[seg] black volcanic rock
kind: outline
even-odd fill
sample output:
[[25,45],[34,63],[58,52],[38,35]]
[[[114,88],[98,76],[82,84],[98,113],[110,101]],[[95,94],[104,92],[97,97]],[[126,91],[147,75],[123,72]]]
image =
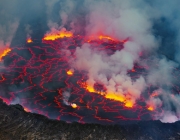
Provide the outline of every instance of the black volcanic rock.
[[88,124],[68,123],[60,121],[51,120],[41,115],[30,113],[25,112],[20,105],[12,105],[8,106],[0,99],[0,139],[5,140],[82,140],[139,140],[176,140],[180,139],[180,121],[172,124],[164,124],[158,121],[153,121],[139,122],[132,124],[125,125],[119,126],[112,126],[93,124]]

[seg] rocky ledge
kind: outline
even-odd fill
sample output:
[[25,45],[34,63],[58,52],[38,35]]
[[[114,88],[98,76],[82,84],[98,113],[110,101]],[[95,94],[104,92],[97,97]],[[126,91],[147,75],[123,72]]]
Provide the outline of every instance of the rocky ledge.
[[126,125],[106,125],[90,124],[68,123],[61,121],[51,120],[41,115],[25,112],[22,106],[18,105],[12,105],[8,106],[0,99],[0,139],[3,140],[176,140],[180,139],[180,122],[169,124],[162,123],[159,121],[142,121],[134,123],[129,123]]

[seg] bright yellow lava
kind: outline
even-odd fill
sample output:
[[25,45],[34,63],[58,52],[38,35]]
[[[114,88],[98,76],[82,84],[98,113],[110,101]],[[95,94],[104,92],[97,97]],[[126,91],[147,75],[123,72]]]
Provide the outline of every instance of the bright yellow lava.
[[122,102],[124,102],[125,98],[123,96],[112,93],[108,93],[104,96],[108,99],[110,99]]
[[72,103],[71,106],[73,108],[77,108],[77,105],[74,103]]
[[2,61],[2,58],[8,54],[11,50],[12,49],[8,48],[6,49],[1,51],[0,49],[0,61]]
[[131,108],[133,107],[133,102],[131,101],[126,101],[125,104],[126,107]]
[[54,42],[54,40],[67,37],[68,39],[68,37],[72,37],[73,35],[73,33],[69,31],[59,31],[58,33],[56,32],[48,33],[44,36],[43,40],[53,40]]
[[89,85],[83,84],[86,86],[83,86],[87,89],[86,90],[92,93],[96,93],[101,95],[105,97],[107,99],[118,101],[124,103],[126,107],[131,108],[132,108],[134,104],[131,100],[127,100],[125,97],[125,96],[119,94],[111,93],[109,91],[109,93],[97,91],[94,89],[95,88]]
[[24,111],[26,112],[30,112],[30,110],[28,108],[24,107]]
[[27,43],[32,43],[33,42],[31,38],[28,38],[27,41]]
[[112,41],[116,39],[110,38],[112,37],[100,35],[99,38],[100,40],[105,39],[112,40]]
[[155,109],[151,106],[149,106],[148,109],[149,111],[153,111]]
[[66,71],[67,75],[72,76],[74,73],[74,71],[70,69],[69,71],[68,69],[67,73]]
[[86,89],[90,92],[96,92],[94,88],[94,87],[87,85]]

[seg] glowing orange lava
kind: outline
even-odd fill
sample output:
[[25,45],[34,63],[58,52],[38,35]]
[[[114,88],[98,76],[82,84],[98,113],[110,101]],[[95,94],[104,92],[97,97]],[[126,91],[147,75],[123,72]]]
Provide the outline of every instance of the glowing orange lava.
[[129,108],[132,108],[134,104],[133,101],[132,101],[128,99],[126,99],[126,97],[121,94],[118,94],[110,92],[103,92],[95,90],[93,86],[88,85],[85,83],[81,83],[82,86],[88,91],[92,93],[94,93],[99,94],[103,96],[107,99],[108,99],[124,103],[125,106]]
[[148,109],[149,111],[153,111],[155,109],[151,106],[149,106]]
[[74,74],[74,70],[71,69],[66,72],[68,74],[66,75],[72,76]]
[[110,99],[118,101],[123,102],[125,101],[125,97],[121,95],[119,95],[112,93],[108,93],[104,96],[108,99]]
[[77,108],[77,105],[74,103],[72,103],[71,106],[73,108]]
[[31,112],[31,110],[27,109],[29,108],[24,107],[24,111],[27,112]]
[[125,43],[129,40],[129,38],[122,40],[116,39],[106,35],[101,35],[97,36],[90,36],[86,38],[88,39],[87,42],[91,42],[91,41],[99,39],[100,40],[104,40],[116,42],[120,42],[124,44]]
[[87,85],[86,89],[90,92],[96,92],[94,88],[95,87],[93,87],[89,85]]
[[133,102],[131,101],[126,101],[125,104],[126,107],[131,108],[133,107]]
[[0,61],[2,61],[2,58],[8,54],[11,50],[12,49],[8,48],[4,50],[0,50]]
[[159,95],[159,93],[157,92],[153,92],[155,93],[152,93],[151,97],[155,97]]
[[54,42],[54,40],[67,37],[68,38],[73,36],[73,33],[69,31],[60,31],[58,32],[54,32],[48,33],[44,36],[43,40],[53,40]]
[[105,39],[115,41],[115,39],[111,38],[112,37],[100,35],[99,38],[100,40]]
[[33,42],[31,38],[28,38],[27,41],[27,43],[32,43]]

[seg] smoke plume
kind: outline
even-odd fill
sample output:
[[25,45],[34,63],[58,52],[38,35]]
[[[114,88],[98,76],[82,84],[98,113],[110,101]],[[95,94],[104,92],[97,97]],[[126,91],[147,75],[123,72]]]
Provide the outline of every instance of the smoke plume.
[[[169,121],[176,121],[179,113],[179,105],[173,105],[176,109],[176,116],[173,110],[171,114],[172,107],[170,107],[174,100],[173,98],[168,98],[172,95],[170,90],[173,84],[177,81],[172,77],[173,69],[174,68],[178,67],[178,50],[175,56],[175,61],[169,60],[162,54],[156,54],[157,50],[162,48],[162,44],[160,38],[155,35],[154,26],[157,20],[163,17],[167,17],[167,20],[171,20],[173,26],[177,27],[177,21],[172,19],[171,10],[167,13],[163,10],[161,11],[158,9],[160,4],[158,6],[156,2],[149,3],[145,3],[141,1],[118,1],[112,0],[110,1],[86,1],[85,6],[88,10],[86,25],[85,31],[87,36],[93,36],[106,35],[110,36],[119,40],[123,40],[128,39],[128,41],[124,43],[124,47],[121,51],[116,51],[113,55],[109,56],[104,52],[100,52],[94,49],[92,50],[89,44],[85,44],[76,49],[75,56],[76,54],[76,59],[70,62],[75,69],[80,70],[84,70],[88,72],[88,77],[89,77],[87,81],[88,85],[92,86],[96,83],[99,83],[103,85],[107,88],[107,92],[113,93],[119,95],[123,97],[129,95],[129,99],[132,104],[134,104],[138,98],[139,99],[141,95],[148,87],[148,85],[153,85],[154,87],[158,87],[161,92],[161,98],[155,97],[150,97],[151,103],[154,107],[162,105],[164,108],[165,113],[157,118],[158,119],[162,117],[161,121],[168,121],[166,115],[171,116]],[[128,74],[129,70],[133,69],[135,63],[142,63],[140,59],[140,52],[150,53],[153,57],[149,55],[148,58],[152,60],[144,64],[149,65],[148,75],[144,76],[144,74],[134,81],[130,77]],[[175,95],[175,99],[178,100],[179,95]],[[160,9],[164,7],[165,3],[163,2],[162,7]],[[170,2],[171,6],[176,3]],[[150,103],[148,100],[146,104]]]

